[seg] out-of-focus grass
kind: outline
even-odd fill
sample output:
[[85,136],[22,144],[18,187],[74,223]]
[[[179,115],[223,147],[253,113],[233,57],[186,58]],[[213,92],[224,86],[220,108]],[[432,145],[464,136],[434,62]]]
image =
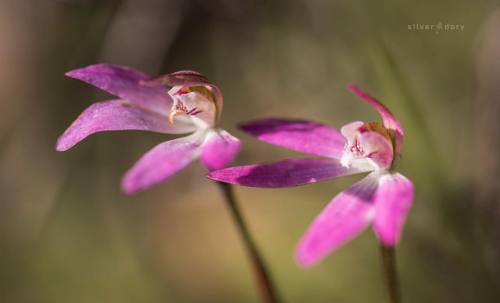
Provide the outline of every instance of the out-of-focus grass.
[[[385,102],[402,121],[407,136],[399,169],[413,180],[418,192],[398,253],[404,302],[498,302],[500,239],[498,232],[498,187],[491,182],[499,173],[495,114],[498,110],[498,88],[490,83],[499,76],[498,61],[496,3],[492,1],[381,1],[217,1],[149,0],[117,1],[64,0],[58,1],[5,1],[0,3],[0,115],[0,302],[256,302],[252,278],[243,249],[219,193],[196,165],[156,188],[129,198],[118,191],[121,174],[144,152],[167,137],[160,135],[135,132],[102,134],[91,137],[71,151],[60,154],[53,150],[56,138],[80,111],[93,102],[110,98],[94,88],[63,77],[64,71],[100,61],[129,65],[156,74],[182,69],[200,70],[221,87],[225,99],[222,126],[243,139],[244,149],[235,163],[263,162],[297,155],[292,152],[261,143],[238,131],[235,124],[261,116],[299,117],[321,121],[338,127],[353,120],[378,120],[376,113],[345,90],[346,83],[355,82]],[[317,266],[303,271],[293,263],[293,249],[309,223],[334,195],[360,177],[355,176],[305,187],[282,190],[236,189],[245,215],[287,302],[385,302],[377,245],[370,230],[338,251]],[[439,22],[465,25],[464,31],[436,32],[408,30],[408,24],[435,24]]]

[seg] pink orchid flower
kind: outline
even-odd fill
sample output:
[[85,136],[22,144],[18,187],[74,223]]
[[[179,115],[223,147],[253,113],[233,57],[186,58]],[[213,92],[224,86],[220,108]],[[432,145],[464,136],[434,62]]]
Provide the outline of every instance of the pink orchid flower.
[[98,64],[67,72],[67,76],[84,81],[118,97],[118,99],[95,103],[82,112],[58,140],[56,147],[57,151],[66,151],[88,136],[97,132],[125,130],[140,130],[171,134],[191,134],[186,136],[161,143],[145,154],[125,175],[122,181],[122,190],[130,194],[146,189],[165,180],[175,174],[199,157],[209,170],[221,169],[234,159],[240,148],[240,141],[224,130],[215,127],[222,108],[222,96],[218,87],[210,83],[205,76],[193,71],[181,71],[155,78],[149,76],[139,71],[126,67],[104,64]]
[[211,172],[208,176],[214,180],[251,187],[274,188],[298,186],[347,175],[370,172],[367,176],[336,196],[316,218],[300,241],[296,253],[296,260],[302,267],[314,264],[339,247],[359,234],[371,224],[376,235],[383,245],[393,247],[398,243],[406,217],[412,205],[414,190],[411,180],[392,170],[394,161],[400,153],[403,140],[403,130],[399,122],[384,105],[352,84],[350,90],[377,110],[384,123],[355,121],[344,126],[339,130],[319,123],[302,120],[264,119],[255,121],[242,125],[243,130],[263,141],[297,151],[322,156],[322,158],[301,158],[284,160],[268,164],[258,164],[228,168]]

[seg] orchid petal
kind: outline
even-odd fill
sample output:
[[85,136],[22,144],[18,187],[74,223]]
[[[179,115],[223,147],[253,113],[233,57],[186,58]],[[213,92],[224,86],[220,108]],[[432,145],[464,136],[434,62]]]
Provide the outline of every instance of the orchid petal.
[[124,192],[131,194],[141,190],[144,190],[165,180],[180,171],[193,161],[198,158],[203,137],[198,132],[189,136],[184,137],[161,143],[143,155],[125,175],[122,181],[122,188]]
[[379,181],[379,187],[376,194],[375,201],[376,214],[373,227],[375,233],[381,242],[385,245],[390,247],[395,246],[399,242],[406,217],[412,205],[414,194],[414,188],[411,181],[399,173],[393,174],[386,174],[381,177]]
[[95,86],[113,95],[161,113],[168,114],[172,104],[172,100],[163,86],[144,85],[141,81],[148,81],[151,77],[137,70],[131,68],[107,64],[96,64],[67,72],[66,75],[72,78],[78,79]]
[[299,264],[303,266],[310,266],[324,258],[326,255],[361,233],[371,222],[373,218],[374,208],[373,198],[377,187],[377,175],[373,173],[356,183],[336,196],[316,218],[310,226],[298,245],[296,253],[296,259]]
[[201,158],[204,165],[211,171],[224,168],[234,159],[241,148],[241,141],[224,130],[213,130],[208,133],[202,148],[202,153]]
[[241,125],[241,129],[265,142],[273,144],[301,152],[339,159],[342,155],[346,140],[338,130],[332,127],[318,123],[304,120],[295,120],[271,118],[254,121]]
[[234,184],[252,187],[271,188],[277,188],[290,187],[313,183],[341,176],[349,175],[363,172],[365,171],[355,168],[347,168],[343,166],[335,159],[310,158],[301,158],[297,159],[292,159],[284,160],[268,164],[257,164],[228,168],[212,172],[207,176],[214,180]]
[[396,139],[398,150],[401,145],[403,140],[404,132],[399,121],[397,119],[391,112],[388,108],[375,98],[371,96],[355,85],[349,85],[348,87],[351,91],[353,93],[369,104],[377,110],[383,121],[384,126],[388,129],[394,130],[396,133]]
[[88,136],[97,132],[125,130],[141,130],[165,133],[178,134],[193,131],[193,127],[188,125],[177,125],[174,127],[169,124],[166,117],[160,114],[148,110],[123,100],[110,100],[112,101],[99,102],[93,104],[83,111],[80,115],[63,134],[58,140],[55,150],[64,151],[69,149]]

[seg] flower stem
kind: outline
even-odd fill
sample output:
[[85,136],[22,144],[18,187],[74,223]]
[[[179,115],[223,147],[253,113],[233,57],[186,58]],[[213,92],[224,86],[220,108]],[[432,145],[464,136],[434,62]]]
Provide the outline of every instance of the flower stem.
[[389,303],[401,303],[401,298],[398,278],[396,260],[395,248],[386,246],[380,243],[382,261],[383,265],[383,270],[387,286],[389,298]]
[[258,285],[260,291],[262,302],[267,303],[279,303],[280,301],[275,287],[271,278],[270,273],[266,266],[248,229],[244,219],[238,207],[236,199],[231,185],[220,182],[216,182],[222,190],[228,207],[235,222],[242,239],[248,255],[251,260],[252,267],[255,275],[255,279]]

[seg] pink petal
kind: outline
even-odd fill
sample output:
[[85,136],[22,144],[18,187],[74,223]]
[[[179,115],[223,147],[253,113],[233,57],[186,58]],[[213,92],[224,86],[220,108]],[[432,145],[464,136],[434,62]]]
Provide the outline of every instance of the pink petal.
[[399,242],[406,217],[412,205],[414,194],[414,187],[411,181],[399,173],[383,175],[380,179],[378,188],[375,199],[376,214],[373,227],[376,235],[382,243],[388,246],[395,246]]
[[309,266],[319,261],[328,254],[359,234],[370,224],[373,219],[374,207],[373,199],[377,184],[377,175],[373,173],[363,179],[342,192],[331,201],[310,226],[298,245],[296,253],[296,258],[298,263],[303,266]]
[[234,184],[252,187],[273,188],[292,187],[316,182],[341,176],[359,173],[364,171],[354,168],[347,168],[343,166],[335,159],[308,158],[293,159],[284,160],[268,164],[257,164],[228,168],[212,172],[207,176],[214,180]]
[[131,68],[107,64],[96,64],[67,72],[66,75],[73,78],[78,79],[93,85],[111,94],[140,105],[152,110],[168,114],[172,104],[171,96],[168,96],[166,88],[161,86],[142,85],[141,81],[149,80],[151,77],[137,70]]
[[127,102],[123,100],[113,100],[109,101],[95,103],[83,111],[80,115],[63,134],[58,140],[55,150],[64,151],[69,149],[88,136],[95,133],[105,131],[132,130],[143,130],[164,133],[183,133],[192,131],[192,127],[178,125],[174,128],[170,125],[166,117],[155,112],[150,111]]
[[260,140],[297,151],[312,154],[339,159],[342,155],[344,146],[346,142],[345,138],[340,133],[337,129],[319,123],[303,120],[294,120],[271,118],[254,121],[241,125],[241,129],[256,137]]
[[241,147],[241,141],[224,130],[214,130],[209,133],[202,147],[202,153],[201,158],[204,165],[210,170],[215,170],[224,168],[235,158]]
[[200,147],[203,137],[196,133],[191,135],[162,143],[156,146],[145,154],[140,160],[136,162],[132,168],[126,173],[122,181],[122,188],[124,192],[131,194],[141,190],[144,190],[165,180],[180,171],[193,161],[199,157]]
[[349,85],[348,87],[353,93],[372,106],[377,110],[381,117],[386,128],[394,130],[396,133],[396,139],[399,147],[402,142],[404,133],[400,123],[396,118],[390,111],[388,108],[375,98],[371,96],[355,85]]

